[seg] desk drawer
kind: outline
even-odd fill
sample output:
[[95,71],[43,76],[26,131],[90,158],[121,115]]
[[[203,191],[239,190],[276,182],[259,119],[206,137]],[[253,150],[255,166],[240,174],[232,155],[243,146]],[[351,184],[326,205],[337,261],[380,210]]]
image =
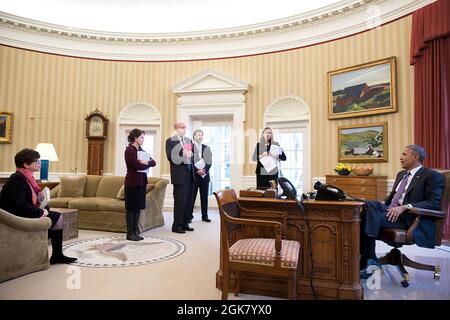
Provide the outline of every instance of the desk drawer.
[[346,177],[348,178],[341,177],[343,178],[335,177],[327,177],[326,182],[327,184],[336,185],[344,185],[365,186],[376,186],[376,179],[371,179],[355,177]]
[[374,186],[362,186],[344,185],[336,185],[340,188],[344,190],[344,192],[354,194],[358,194],[367,195],[369,194],[376,195],[376,187]]

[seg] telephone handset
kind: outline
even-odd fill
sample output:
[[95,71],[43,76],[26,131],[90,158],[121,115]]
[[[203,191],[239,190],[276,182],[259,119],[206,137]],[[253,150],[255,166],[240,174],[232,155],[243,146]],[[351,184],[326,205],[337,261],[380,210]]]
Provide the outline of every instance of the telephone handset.
[[283,194],[277,198],[280,198],[284,196],[285,196],[294,200],[295,200],[301,212],[304,212],[305,210],[302,204],[303,198],[300,201],[297,197],[297,193],[296,189],[292,183],[286,178],[285,177],[281,177],[279,178],[278,179],[278,183],[281,187],[283,191]]
[[316,189],[317,193],[315,197],[316,200],[328,200],[335,201],[342,200],[346,199],[346,195],[343,190],[337,187],[330,185],[323,184],[318,181],[314,184],[314,189]]

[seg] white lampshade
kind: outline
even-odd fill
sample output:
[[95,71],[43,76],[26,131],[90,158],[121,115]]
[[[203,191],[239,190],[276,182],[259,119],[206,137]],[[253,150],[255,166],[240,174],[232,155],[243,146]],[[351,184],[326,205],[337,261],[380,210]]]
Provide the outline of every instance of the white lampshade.
[[40,155],[42,160],[57,161],[59,161],[57,154],[53,145],[54,144],[48,143],[39,143],[36,147],[35,151],[39,152]]

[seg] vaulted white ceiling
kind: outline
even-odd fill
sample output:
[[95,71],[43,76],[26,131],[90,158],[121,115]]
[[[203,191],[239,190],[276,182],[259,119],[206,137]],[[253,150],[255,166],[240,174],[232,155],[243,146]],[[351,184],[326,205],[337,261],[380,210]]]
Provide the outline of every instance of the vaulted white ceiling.
[[323,7],[339,1],[340,0],[317,0],[311,1],[289,0],[149,0],[7,0],[0,2],[0,11],[44,22],[77,28],[106,31],[123,32],[152,33],[183,32],[234,27],[262,22],[286,17],[302,13]]

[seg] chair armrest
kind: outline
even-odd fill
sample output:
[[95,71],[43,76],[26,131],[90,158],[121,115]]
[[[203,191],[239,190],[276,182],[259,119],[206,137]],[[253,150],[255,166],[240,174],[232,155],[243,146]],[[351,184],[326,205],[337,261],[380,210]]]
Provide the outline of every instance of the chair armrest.
[[446,213],[443,211],[432,210],[428,209],[417,208],[413,207],[415,208],[409,209],[409,212],[415,214],[415,215],[426,216],[434,217],[439,218],[444,218]]
[[53,199],[58,197],[59,190],[61,189],[61,184],[58,184],[57,186],[50,190],[50,198]]
[[48,230],[51,226],[51,222],[50,218],[46,217],[42,218],[25,218],[17,216],[0,209],[0,223],[4,224],[12,228],[17,230],[28,231],[33,231]]

